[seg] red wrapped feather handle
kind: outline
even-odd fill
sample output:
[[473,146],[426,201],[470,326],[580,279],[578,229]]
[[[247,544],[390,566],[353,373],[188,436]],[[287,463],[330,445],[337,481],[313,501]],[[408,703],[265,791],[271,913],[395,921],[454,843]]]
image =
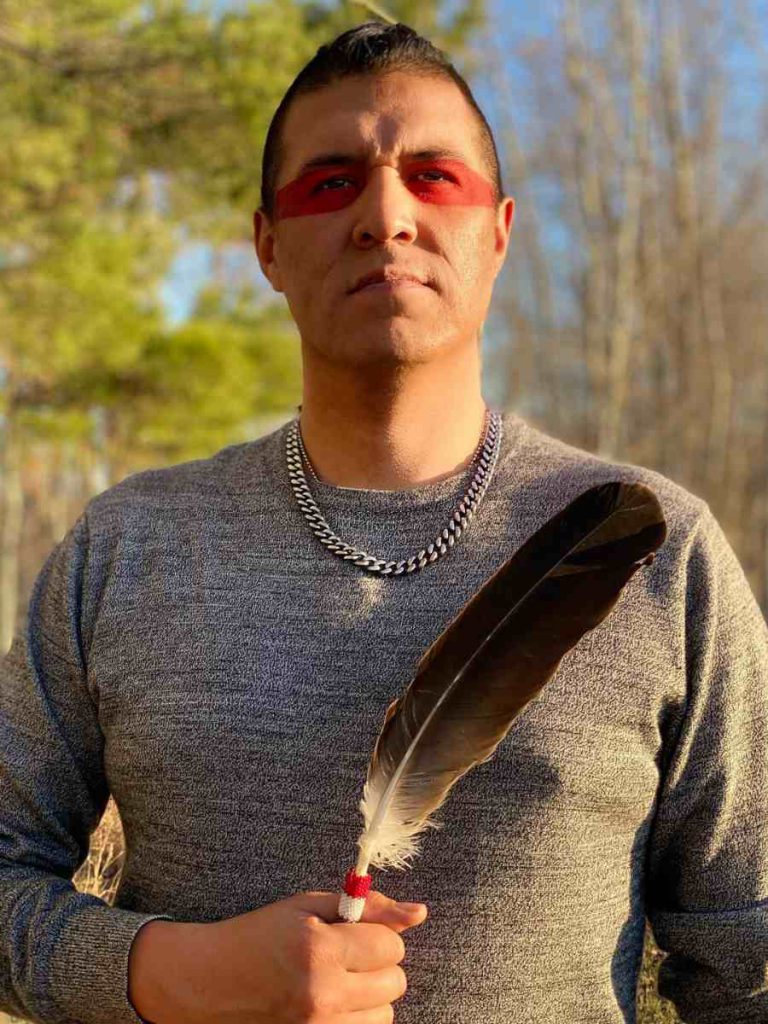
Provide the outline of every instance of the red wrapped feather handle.
[[340,917],[351,923],[357,923],[362,916],[366,898],[371,886],[371,874],[360,875],[356,874],[355,869],[351,868],[346,874],[344,882],[344,891],[340,899],[338,912]]

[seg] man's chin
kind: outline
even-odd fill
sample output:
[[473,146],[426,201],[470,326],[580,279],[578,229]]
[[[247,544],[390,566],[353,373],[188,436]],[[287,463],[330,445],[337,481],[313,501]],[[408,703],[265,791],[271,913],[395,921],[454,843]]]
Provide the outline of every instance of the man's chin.
[[434,335],[434,323],[431,331],[412,322],[405,324],[394,318],[386,325],[380,321],[375,323],[360,323],[347,333],[330,338],[326,336],[321,343],[311,346],[331,361],[351,366],[399,366],[426,363],[435,358],[446,346],[448,338]]

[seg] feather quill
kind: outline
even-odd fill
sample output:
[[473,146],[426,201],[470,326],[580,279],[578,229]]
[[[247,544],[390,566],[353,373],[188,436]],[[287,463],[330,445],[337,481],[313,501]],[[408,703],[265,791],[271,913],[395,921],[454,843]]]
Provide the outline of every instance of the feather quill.
[[[625,584],[642,564],[650,564],[666,536],[666,526],[658,498],[643,484],[613,481],[590,488],[557,513],[487,580],[422,656],[404,693],[390,704],[369,765],[360,806],[365,826],[357,842],[360,851],[355,869],[347,877],[368,878],[368,867],[405,869],[419,850],[418,837],[429,828],[442,827],[430,816],[442,805],[455,782],[475,765],[488,761],[524,707],[539,693],[565,655],[583,635],[603,621],[617,602]],[[363,909],[344,913],[340,903],[340,915],[356,921]]]

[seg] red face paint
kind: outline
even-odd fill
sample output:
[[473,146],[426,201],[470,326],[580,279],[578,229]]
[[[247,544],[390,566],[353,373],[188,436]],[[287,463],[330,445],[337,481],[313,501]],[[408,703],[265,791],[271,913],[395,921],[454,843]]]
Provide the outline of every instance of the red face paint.
[[[349,205],[355,201],[365,186],[367,173],[364,161],[354,163],[313,169],[279,189],[276,194],[276,211],[278,217],[294,217],[331,212]],[[487,179],[458,160],[439,159],[409,162],[404,169],[405,186],[423,202],[448,205],[496,206],[493,186]]]

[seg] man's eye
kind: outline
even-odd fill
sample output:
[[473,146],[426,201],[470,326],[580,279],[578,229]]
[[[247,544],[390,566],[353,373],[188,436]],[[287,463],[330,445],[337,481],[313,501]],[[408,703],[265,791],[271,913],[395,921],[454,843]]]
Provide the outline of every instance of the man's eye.
[[[317,185],[313,191],[325,190],[325,186],[331,185],[336,182],[352,182],[352,178],[339,176],[340,177],[329,178],[324,180]],[[330,190],[336,190],[335,188]]]
[[421,172],[416,176],[421,176],[425,174],[432,175],[437,175],[444,180],[452,180],[442,172],[433,170],[429,171]]
[[[313,192],[323,191],[325,190],[336,191],[341,190],[333,186],[339,183],[350,182],[353,186],[356,182],[353,178],[346,176],[336,176],[331,178],[326,178],[314,186]],[[422,177],[425,175],[432,175],[441,180],[450,181],[454,180],[450,176],[437,170],[430,170],[417,173],[416,177]]]

